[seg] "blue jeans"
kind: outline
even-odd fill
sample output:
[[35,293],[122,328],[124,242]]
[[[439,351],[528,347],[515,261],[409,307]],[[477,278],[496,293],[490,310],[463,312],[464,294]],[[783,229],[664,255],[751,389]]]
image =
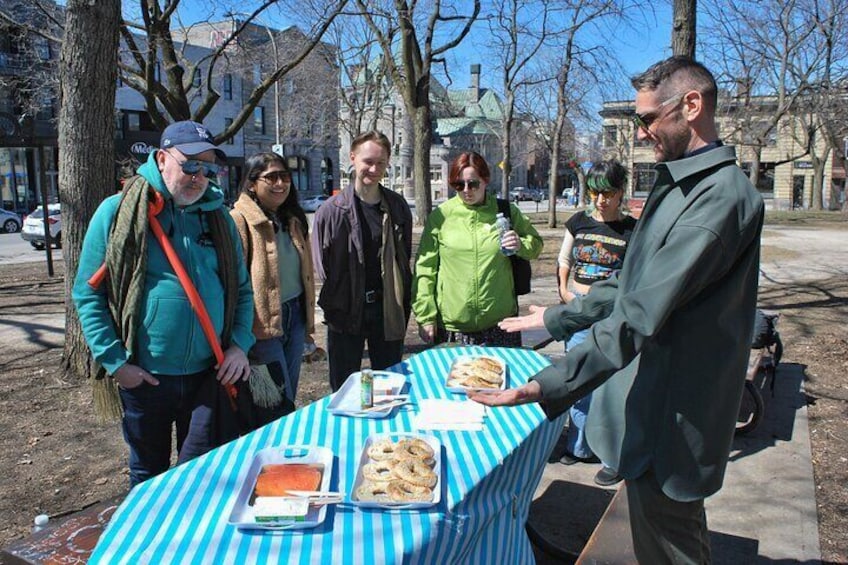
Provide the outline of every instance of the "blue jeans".
[[214,372],[211,370],[189,375],[155,375],[160,384],[156,386],[145,383],[132,389],[118,388],[124,412],[122,426],[124,438],[129,447],[130,486],[132,487],[170,468],[172,428],[176,424],[176,440],[180,463],[202,454],[209,450],[208,425],[202,416],[193,415],[196,405],[197,393],[205,379],[215,379]]
[[282,324],[283,336],[278,338],[263,339],[257,340],[250,353],[250,359],[252,363],[266,364],[279,363],[283,370],[283,376],[285,388],[285,394],[294,404],[305,345],[305,319],[300,296],[282,303]]
[[[585,431],[585,424],[589,411],[591,400],[591,392],[573,404],[569,411],[570,422],[566,436],[566,447],[567,451],[576,457],[586,459],[593,457],[594,455],[586,440]],[[566,345],[566,352],[585,340],[589,333],[589,329],[584,329],[573,334]]]
[[304,306],[300,295],[287,301],[282,304],[282,316],[283,332],[282,343],[286,362],[287,378],[286,394],[294,404],[298,385],[305,344],[306,334]]

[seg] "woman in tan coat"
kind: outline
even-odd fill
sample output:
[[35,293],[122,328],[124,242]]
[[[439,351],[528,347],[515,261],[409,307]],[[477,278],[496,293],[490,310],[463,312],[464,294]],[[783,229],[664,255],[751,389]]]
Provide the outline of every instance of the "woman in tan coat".
[[313,265],[309,242],[307,218],[298,202],[297,191],[292,183],[291,174],[284,159],[275,153],[260,153],[248,158],[240,196],[231,212],[240,235],[254,290],[255,310],[253,332],[257,340],[249,355],[252,364],[265,365],[285,398],[281,407],[269,411],[258,423],[263,424],[293,410],[304,348],[307,341],[311,343],[314,330],[315,295]]

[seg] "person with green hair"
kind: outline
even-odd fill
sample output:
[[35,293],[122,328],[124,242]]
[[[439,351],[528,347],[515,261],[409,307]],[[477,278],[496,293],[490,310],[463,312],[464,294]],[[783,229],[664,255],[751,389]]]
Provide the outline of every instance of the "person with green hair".
[[[625,167],[616,160],[596,162],[587,175],[587,186],[592,205],[584,212],[575,213],[566,221],[566,231],[558,258],[558,284],[560,297],[563,303],[568,303],[578,296],[585,296],[593,283],[606,279],[622,268],[627,246],[636,224],[636,219],[626,213],[623,203],[624,193],[628,175]],[[562,464],[593,463],[599,461],[587,443],[584,429],[591,403],[591,393],[578,400],[569,410],[569,424],[566,436],[566,453],[559,459]],[[621,476],[605,463],[595,476],[595,482],[601,486],[610,486],[621,481]],[[588,328],[574,333],[565,345],[566,353],[586,339]]]

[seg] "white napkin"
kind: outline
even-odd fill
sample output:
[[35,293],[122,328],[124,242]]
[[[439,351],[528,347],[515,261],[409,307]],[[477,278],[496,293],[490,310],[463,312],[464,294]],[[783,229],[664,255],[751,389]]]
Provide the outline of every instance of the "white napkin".
[[486,416],[486,406],[469,400],[457,401],[442,399],[423,399],[419,401],[419,410],[414,419],[414,424],[417,429],[438,430],[480,431],[484,430],[483,420]]

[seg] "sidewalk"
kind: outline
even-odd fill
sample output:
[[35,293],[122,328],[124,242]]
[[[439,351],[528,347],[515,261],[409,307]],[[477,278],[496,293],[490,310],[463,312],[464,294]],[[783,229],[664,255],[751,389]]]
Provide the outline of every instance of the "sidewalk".
[[[778,369],[773,396],[768,386],[764,389],[765,417],[758,427],[747,436],[737,437],[734,442],[722,490],[706,501],[714,564],[761,563],[780,561],[810,563],[820,563],[820,553],[810,441],[801,367],[785,361]],[[578,549],[591,532],[591,527],[600,517],[615,489],[598,487],[592,480],[600,465],[563,465],[557,462],[548,464],[531,508],[531,521],[549,541],[566,540],[570,546],[577,534]],[[533,280],[533,295],[521,298],[522,309],[529,304],[550,305],[558,302],[554,276]],[[544,330],[524,333],[524,345],[529,346],[543,341],[548,335]],[[547,355],[563,355],[562,343],[554,342],[539,351]],[[538,564],[558,563],[543,554],[537,553]],[[585,532],[573,532],[568,529],[587,528]]]

